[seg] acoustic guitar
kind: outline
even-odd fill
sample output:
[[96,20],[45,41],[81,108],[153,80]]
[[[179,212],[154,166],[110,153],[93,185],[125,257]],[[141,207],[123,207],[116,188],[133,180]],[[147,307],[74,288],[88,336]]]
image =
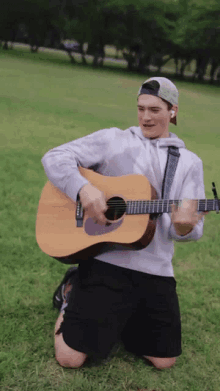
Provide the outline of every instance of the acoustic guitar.
[[[106,243],[111,244],[116,243],[125,246],[130,249],[138,250],[144,248],[152,241],[156,227],[156,221],[155,217],[163,213],[170,213],[172,204],[178,205],[181,201],[179,200],[170,200],[158,199],[156,192],[145,176],[136,174],[120,176],[116,177],[104,176],[91,170],[79,167],[80,173],[92,184],[104,193],[108,208],[104,215],[111,223],[105,226],[94,222],[83,209],[80,201],[75,202],[65,194],[48,181],[43,189],[39,203],[36,224],[36,239],[39,246],[43,252],[65,263],[79,263],[79,261],[98,254]],[[218,199],[201,199],[197,201],[197,211],[211,211],[218,210],[220,205]]]

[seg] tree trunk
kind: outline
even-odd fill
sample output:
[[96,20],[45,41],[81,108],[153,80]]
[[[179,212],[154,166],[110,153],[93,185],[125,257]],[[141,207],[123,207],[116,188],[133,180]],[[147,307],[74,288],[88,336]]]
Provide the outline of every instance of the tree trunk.
[[87,63],[86,58],[84,53],[82,53],[81,56],[82,63],[85,65],[87,65]]
[[99,66],[102,67],[103,67],[104,63],[104,59],[102,56],[100,60],[98,63]]
[[33,53],[37,53],[37,52],[39,48],[37,45],[32,45],[31,48],[31,52]]
[[124,58],[127,62],[127,70],[129,71],[133,71],[134,62],[135,62],[134,56],[130,53],[123,53],[123,56]]
[[178,66],[179,60],[178,58],[174,58],[175,66],[176,66],[176,70],[175,73],[176,71],[175,75],[178,76],[179,72]]
[[95,52],[95,54],[93,60],[93,67],[97,67],[98,65],[98,60],[99,56],[98,52]]
[[218,66],[218,62],[213,59],[212,60],[210,74],[210,83],[213,83],[214,81],[214,76],[216,69],[217,71]]
[[137,71],[140,73],[144,73],[145,71],[146,62],[144,57],[143,56],[139,56],[137,59]]
[[128,69],[129,71],[133,71],[133,66],[134,62],[133,58],[130,58],[126,61],[128,61]]
[[85,54],[83,48],[83,44],[80,44],[80,50],[82,63],[85,65],[87,65],[87,60],[86,62]]
[[196,76],[199,81],[203,81],[204,79],[204,78],[208,64],[210,60],[210,59],[207,54],[206,58],[205,59],[203,52],[202,55],[196,59],[197,67],[196,65],[196,70],[193,76],[193,80],[195,80]]
[[70,60],[72,64],[76,64],[76,62],[74,56],[73,56],[71,51],[69,49],[67,52],[70,58]]
[[187,58],[183,60],[181,60],[180,76],[183,78],[184,78],[184,74],[186,66],[191,62],[191,58]]
[[3,46],[3,49],[6,50],[8,50],[8,48],[9,50],[8,43],[6,40]]
[[210,57],[208,55],[205,60],[204,59],[203,64],[201,72],[201,79],[199,80],[204,80],[204,78],[206,74],[207,68],[210,61]]

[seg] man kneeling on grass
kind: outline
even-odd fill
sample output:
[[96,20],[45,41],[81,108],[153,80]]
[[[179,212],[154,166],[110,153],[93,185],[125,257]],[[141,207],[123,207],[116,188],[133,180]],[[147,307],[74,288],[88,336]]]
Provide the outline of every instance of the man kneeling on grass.
[[133,126],[123,131],[117,128],[103,129],[53,149],[46,153],[42,160],[45,171],[50,181],[76,202],[78,193],[83,207],[96,224],[104,225],[108,223],[105,213],[107,206],[104,194],[79,173],[78,166],[91,169],[106,176],[119,176],[129,174],[141,174],[146,176],[161,199],[161,191],[169,146],[178,147],[180,155],[170,192],[170,199],[184,200],[180,207],[172,207],[172,214],[164,213],[157,218],[157,226],[153,240],[145,249],[133,250],[118,244],[106,245],[100,254],[79,264],[78,268],[69,269],[54,295],[54,305],[61,310],[55,328],[55,347],[56,359],[62,366],[76,368],[81,367],[87,358],[97,359],[106,359],[116,344],[121,341],[127,350],[150,361],[156,367],[160,369],[172,367],[181,353],[181,320],[172,263],[174,240],[181,241],[198,240],[203,234],[203,213],[198,214],[193,199],[205,198],[202,161],[198,156],[186,149],[184,142],[173,133],[169,132],[170,121],[175,125],[178,109],[178,90],[170,80],[160,77],[153,77],[144,82],[138,93],[138,115],[139,127]]

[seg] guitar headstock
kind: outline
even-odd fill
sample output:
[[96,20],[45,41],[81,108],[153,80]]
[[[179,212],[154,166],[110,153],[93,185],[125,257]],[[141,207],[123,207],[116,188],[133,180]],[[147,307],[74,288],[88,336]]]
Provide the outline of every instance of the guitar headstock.
[[216,205],[216,212],[218,215],[219,211],[220,201],[218,198],[216,187],[214,182],[212,182],[212,189],[214,196],[215,199],[217,200]]

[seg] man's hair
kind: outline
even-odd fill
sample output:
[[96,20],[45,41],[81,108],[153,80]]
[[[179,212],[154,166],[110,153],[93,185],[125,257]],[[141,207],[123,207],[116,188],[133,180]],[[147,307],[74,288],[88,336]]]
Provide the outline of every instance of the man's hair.
[[163,99],[161,100],[167,104],[168,111],[170,111],[172,109],[173,105],[169,102],[168,102],[162,98],[159,99]]

